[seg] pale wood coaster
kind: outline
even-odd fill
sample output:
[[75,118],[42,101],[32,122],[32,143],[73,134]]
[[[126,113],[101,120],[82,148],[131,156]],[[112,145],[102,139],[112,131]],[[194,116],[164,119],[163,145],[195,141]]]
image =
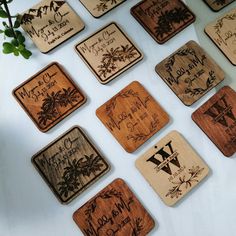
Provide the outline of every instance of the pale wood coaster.
[[191,105],[198,100],[219,83],[224,80],[224,72],[214,61],[195,41],[190,41],[183,46],[156,66],[156,71],[164,81],[187,107],[188,106]]
[[82,59],[87,65],[96,77],[100,83],[105,84],[109,82],[126,70],[141,60],[142,60],[143,56],[142,54],[134,44],[122,31],[116,23],[110,23],[110,24],[101,29],[78,44],[77,44],[75,48],[79,55]]
[[67,40],[79,32],[84,29],[85,25],[81,19],[72,9],[65,1],[44,0],[39,3],[23,13],[21,25],[24,30],[29,36],[42,53],[47,53]]
[[231,3],[235,1],[236,0],[202,0],[214,11],[219,11],[223,8],[230,4]]
[[110,167],[106,160],[104,159],[93,145],[79,127],[74,127],[61,136],[32,157],[32,162],[33,164],[61,203],[66,204],[70,202],[83,192],[83,191],[109,171]]
[[97,116],[111,133],[127,152],[133,152],[169,122],[169,118],[168,115],[162,108],[139,82],[135,81],[126,87],[104,104],[95,111]]
[[80,1],[91,14],[93,16],[96,18],[98,18],[102,16],[110,11],[114,8],[116,7],[125,1],[127,0],[94,0],[90,1],[86,0],[80,0]]
[[231,88],[226,86],[221,89],[205,103],[192,114],[192,118],[196,124],[200,127],[225,156],[229,157],[233,155],[236,151],[236,92]]
[[40,131],[45,132],[49,130],[67,116],[86,102],[86,98],[78,87],[65,72],[59,64],[55,62],[53,62],[31,77],[31,78],[24,82],[15,89],[14,88],[13,94],[16,99],[38,128]]
[[160,44],[164,43],[195,21],[195,16],[189,8],[180,0],[145,0],[138,3],[138,4],[131,8],[131,13],[136,19],[153,38]]
[[236,65],[236,42],[235,44],[236,38],[236,26],[235,28],[236,22],[236,7],[216,20],[210,23],[205,27],[205,31],[206,33],[225,55],[230,61],[233,65]]
[[187,194],[193,188],[208,175],[209,170],[208,166],[204,163],[198,155],[179,133],[176,131],[172,131],[166,136],[162,139],[154,146],[147,151],[146,153],[136,160],[136,166],[141,173],[144,177],[158,194],[164,202],[166,204],[169,206],[173,206],[175,204]]
[[73,218],[76,223],[79,227],[84,236],[92,235],[101,236],[107,235],[126,236],[145,236],[155,227],[155,222],[133,193],[122,179],[116,179],[81,207],[73,214]]

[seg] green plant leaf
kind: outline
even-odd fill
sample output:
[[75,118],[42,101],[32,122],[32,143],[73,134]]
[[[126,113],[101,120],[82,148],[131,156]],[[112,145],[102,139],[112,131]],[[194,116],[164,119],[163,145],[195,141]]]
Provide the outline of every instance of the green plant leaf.
[[23,44],[25,41],[25,37],[21,34],[17,36],[17,41],[18,39],[19,44]]
[[5,29],[4,34],[8,37],[14,37],[14,33],[13,29],[9,28],[7,29]]
[[19,46],[18,40],[14,39],[12,39],[11,42],[11,44],[17,47]]
[[16,50],[13,51],[15,52],[13,52],[15,56],[19,56],[19,52],[16,48]]
[[2,9],[0,9],[0,17],[3,18],[8,18],[8,14]]
[[2,23],[5,28],[9,28],[6,22],[5,21],[3,22]]
[[20,26],[20,21],[18,20],[16,20],[14,24],[14,28],[19,28]]
[[25,46],[22,44],[21,43],[18,47],[18,49],[20,52],[25,50]]
[[4,31],[2,30],[0,30],[0,34],[4,33]]
[[29,50],[25,49],[21,51],[20,50],[20,54],[26,59],[29,59],[32,54]]
[[3,52],[4,54],[8,54],[14,52],[15,48],[15,46],[8,42],[4,42],[6,43],[3,43]]

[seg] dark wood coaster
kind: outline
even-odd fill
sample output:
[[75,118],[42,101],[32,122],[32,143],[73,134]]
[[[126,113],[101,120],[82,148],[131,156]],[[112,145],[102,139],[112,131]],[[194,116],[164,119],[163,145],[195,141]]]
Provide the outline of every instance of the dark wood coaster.
[[144,0],[139,3],[131,8],[131,13],[136,19],[153,38],[160,44],[164,43],[195,21],[195,16],[192,12],[182,1],[178,0]]
[[80,0],[80,1],[91,14],[93,16],[96,18],[98,18],[102,16],[110,11],[114,8],[116,7],[125,1],[127,0],[94,0],[90,1],[86,0]]
[[133,152],[169,122],[169,118],[168,115],[162,108],[139,82],[135,81],[126,87],[104,104],[95,111],[97,116],[127,152]]
[[201,181],[208,175],[209,170],[208,166],[204,163],[198,155],[179,133],[176,131],[172,131],[144,154],[140,158],[136,160],[136,166],[145,178],[159,195],[162,199],[167,205],[171,206],[175,204],[181,199],[190,191]]
[[127,236],[145,236],[155,227],[155,222],[142,205],[127,185],[122,179],[116,179],[110,184],[91,199],[81,207],[73,214],[73,218],[76,223],[79,227],[82,232],[85,236],[91,235],[102,236],[106,235]]
[[225,156],[229,157],[233,155],[236,151],[236,92],[231,88],[226,86],[221,89],[212,97],[192,114],[192,118],[196,124],[200,127]]
[[44,179],[55,195],[61,203],[66,204],[70,202],[79,195],[92,184],[108,172],[110,168],[107,162],[100,154],[79,127],[74,127],[68,131],[32,157],[32,162],[40,174]]
[[224,72],[214,61],[195,41],[190,41],[183,46],[156,66],[156,71],[164,81],[187,107],[188,106],[191,105],[198,100],[223,80],[224,80]]
[[236,0],[203,0],[210,8],[211,9],[214,11],[219,11],[223,8],[230,4],[231,3],[235,1]]
[[205,27],[205,31],[206,33],[210,38],[218,47],[225,55],[230,61],[233,65],[236,65],[236,42],[235,44],[236,38],[236,26],[235,28],[236,22],[236,8],[235,8],[230,11],[224,14],[224,15],[210,23]]
[[82,59],[87,65],[94,74],[100,83],[105,84],[109,82],[126,70],[141,60],[142,60],[143,56],[139,50],[129,38],[121,30],[116,23],[110,23],[110,24],[101,29],[78,44],[77,44],[75,48],[79,55]]
[[17,87],[13,92],[14,96],[22,107],[32,120],[39,129],[40,131],[45,132],[49,130],[67,116],[86,102],[86,98],[77,86],[65,72],[57,62],[53,62],[26,81]]
[[47,53],[67,40],[79,32],[84,29],[85,25],[81,19],[73,10],[66,1],[44,0],[39,3],[23,13],[21,25],[22,27],[42,53]]

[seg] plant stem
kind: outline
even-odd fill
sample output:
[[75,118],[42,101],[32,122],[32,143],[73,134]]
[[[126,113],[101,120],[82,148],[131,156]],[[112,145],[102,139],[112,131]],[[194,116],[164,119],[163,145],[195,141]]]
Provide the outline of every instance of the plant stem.
[[15,39],[17,39],[17,37],[13,28],[13,25],[10,13],[7,2],[5,1],[7,0],[2,0],[2,2],[7,13],[8,17],[9,25],[11,29]]

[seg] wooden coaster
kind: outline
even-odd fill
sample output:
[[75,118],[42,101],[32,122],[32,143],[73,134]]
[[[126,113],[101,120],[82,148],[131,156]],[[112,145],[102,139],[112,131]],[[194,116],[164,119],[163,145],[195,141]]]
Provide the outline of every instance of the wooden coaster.
[[93,16],[96,18],[98,18],[112,10],[112,9],[116,7],[125,1],[126,0],[94,0],[90,1],[86,0],[80,0],[80,1],[91,14]]
[[218,11],[225,7],[231,3],[235,1],[236,0],[202,0],[214,11]]
[[64,204],[67,204],[79,195],[87,188],[109,171],[110,167],[104,158],[100,154],[79,127],[74,127],[61,136],[32,157],[32,162],[40,174],[44,179],[60,202]]
[[178,0],[144,0],[139,3],[131,8],[131,13],[136,19],[153,38],[160,44],[164,43],[195,21],[195,16],[190,10],[182,1]]
[[200,127],[225,156],[229,157],[233,155],[236,151],[236,93],[231,87],[225,86],[220,90],[212,97],[192,114],[192,118],[196,124]]
[[143,58],[142,54],[137,48],[134,44],[121,30],[116,23],[110,23],[110,24],[101,29],[83,41],[76,45],[76,50],[80,56],[83,60],[88,66],[97,78],[101,84],[105,84],[109,82],[126,70],[135,64]]
[[234,9],[230,11],[216,20],[209,24],[205,27],[205,32],[220,49],[230,61],[233,65],[236,65],[236,42],[235,44],[236,38],[236,27],[235,29],[236,21],[236,8],[234,8]]
[[135,80],[104,104],[96,110],[96,115],[127,152],[133,152],[169,122],[169,118],[168,115],[141,84]]
[[205,163],[201,159],[198,155],[185,140],[177,131],[172,131],[160,141],[156,145],[150,149],[142,156],[136,160],[136,166],[144,177],[158,194],[164,202],[166,204],[169,206],[173,206],[175,204],[181,199],[193,188],[208,175],[209,169]]
[[50,51],[61,44],[65,41],[84,29],[84,24],[80,17],[77,15],[65,1],[44,0],[39,3],[23,13],[21,25],[22,27],[27,33],[32,40],[42,53],[46,53]]
[[167,58],[161,62],[156,66],[156,71],[164,81],[168,85],[184,104],[188,106],[191,105],[198,100],[210,90],[218,84],[224,79],[224,72],[213,60],[195,41],[190,41]]
[[73,218],[76,223],[84,235],[97,236],[113,235],[120,236],[145,236],[155,227],[155,222],[142,205],[133,193],[122,179],[116,179],[110,184],[80,208],[73,214]]
[[13,94],[19,103],[33,121],[40,131],[45,132],[49,130],[63,119],[86,102],[86,98],[79,89],[76,85],[64,71],[58,63],[53,62],[26,81],[17,87],[13,92]]

